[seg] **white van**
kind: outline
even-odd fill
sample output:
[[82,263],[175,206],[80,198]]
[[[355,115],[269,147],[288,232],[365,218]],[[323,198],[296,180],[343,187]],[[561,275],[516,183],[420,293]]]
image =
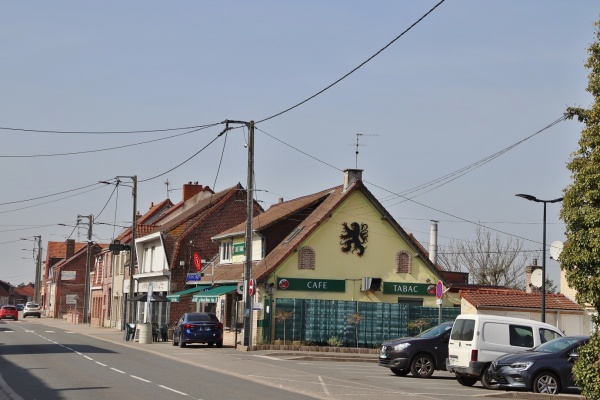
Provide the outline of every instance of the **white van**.
[[532,320],[493,315],[475,314],[460,314],[456,319],[451,332],[449,344],[449,357],[446,363],[447,370],[456,374],[457,381],[464,386],[473,386],[479,379],[485,388],[496,389],[499,385],[488,375],[488,369],[492,362],[501,355],[523,351],[537,346],[548,341],[565,335],[560,330],[548,324]]

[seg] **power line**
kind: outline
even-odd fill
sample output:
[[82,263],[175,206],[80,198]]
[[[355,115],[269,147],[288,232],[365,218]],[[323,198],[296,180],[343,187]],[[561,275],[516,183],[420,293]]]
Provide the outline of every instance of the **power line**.
[[217,125],[220,123],[214,123],[212,124],[202,125],[185,127],[160,129],[144,130],[120,131],[70,131],[48,130],[40,130],[20,128],[4,127],[0,127],[0,130],[17,131],[23,132],[42,133],[74,134],[102,135],[109,134],[122,134],[145,133],[152,133],[173,131],[194,129],[208,127]]
[[82,151],[61,153],[44,154],[28,155],[0,155],[0,158],[31,158],[54,157],[76,155],[86,154],[93,153],[102,152],[121,149],[167,140],[192,133],[210,127],[214,126],[219,124],[214,124],[201,127],[196,129],[166,137],[130,144],[99,149]]
[[431,13],[446,0],[442,0],[438,3],[426,13],[416,21],[390,42],[374,54],[360,64],[349,72],[334,82],[323,89],[297,104],[273,115],[269,117],[263,119],[256,122],[258,124],[274,118],[294,109],[318,96],[337,84],[355,72],[366,64],[390,46],[419,23]]

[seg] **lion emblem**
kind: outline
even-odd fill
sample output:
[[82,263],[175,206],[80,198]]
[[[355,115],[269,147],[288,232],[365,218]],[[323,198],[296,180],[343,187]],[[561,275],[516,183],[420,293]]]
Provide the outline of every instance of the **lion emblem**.
[[364,253],[366,248],[364,245],[368,240],[368,225],[364,223],[359,225],[357,222],[352,222],[349,227],[345,221],[343,224],[343,231],[340,237],[341,241],[340,242],[342,252],[347,253],[351,252],[352,253],[357,252],[357,254],[360,258]]

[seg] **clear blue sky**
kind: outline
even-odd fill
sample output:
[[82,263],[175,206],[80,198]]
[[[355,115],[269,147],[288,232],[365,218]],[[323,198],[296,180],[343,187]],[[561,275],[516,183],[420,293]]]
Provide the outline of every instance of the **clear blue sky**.
[[[367,185],[405,229],[428,246],[430,220],[439,220],[439,242],[443,245],[453,238],[470,241],[475,233],[474,221],[524,240],[527,250],[542,250],[542,206],[513,196],[524,192],[545,200],[560,197],[571,178],[565,164],[576,147],[582,126],[574,121],[561,122],[452,181],[447,179],[418,192],[406,192],[479,161],[526,138],[561,117],[567,106],[589,106],[592,100],[587,91],[586,50],[595,37],[592,23],[600,17],[599,1],[447,0],[406,34],[344,80],[304,104],[256,126],[256,171],[257,197],[266,209],[280,197],[291,199],[343,183],[342,169],[355,167],[356,134],[361,132],[358,161]],[[254,1],[4,2],[0,16],[0,127],[58,131],[125,131],[166,129],[217,123],[227,119],[260,121],[299,103],[338,80],[393,40],[436,5],[438,1]],[[161,138],[183,132],[99,134],[30,132],[1,129],[0,166],[0,279],[16,284],[34,280],[33,242],[19,240],[41,234],[45,249],[47,241],[63,241],[69,236],[84,242],[87,232],[56,224],[74,225],[78,214],[96,214],[98,222],[126,225],[131,222],[131,189],[122,187],[116,200],[111,186],[43,198],[123,175],[139,176],[138,209],[142,212],[167,197],[166,179],[174,190],[191,180],[220,190],[240,182],[246,187],[246,153],[243,130],[229,132],[224,149],[224,136],[183,165],[155,179],[150,179],[179,165],[213,140],[223,128],[219,126],[149,144],[65,156],[27,157],[113,148]],[[564,225],[558,218],[560,204],[548,205],[548,242],[564,239]],[[107,225],[94,226],[95,240],[106,242],[119,233]],[[558,264],[548,261],[549,277],[558,280]],[[181,189],[169,193],[174,202],[181,200]],[[391,197],[389,193],[401,194],[413,200]]]

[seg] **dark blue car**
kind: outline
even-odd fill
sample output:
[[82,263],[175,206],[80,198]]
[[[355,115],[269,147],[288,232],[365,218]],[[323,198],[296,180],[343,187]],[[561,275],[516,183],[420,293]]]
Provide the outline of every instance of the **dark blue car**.
[[525,352],[504,355],[493,361],[489,370],[493,379],[497,381],[502,389],[525,390],[548,394],[556,394],[563,391],[580,391],[573,380],[572,369],[573,365],[578,356],[578,348],[589,341],[589,336],[571,336],[554,339]]
[[181,347],[186,347],[187,344],[196,343],[204,343],[210,346],[216,344],[217,347],[221,348],[223,344],[223,325],[214,313],[200,312],[195,312],[191,313],[186,313],[179,319],[174,328],[173,335],[173,346],[179,345]]

